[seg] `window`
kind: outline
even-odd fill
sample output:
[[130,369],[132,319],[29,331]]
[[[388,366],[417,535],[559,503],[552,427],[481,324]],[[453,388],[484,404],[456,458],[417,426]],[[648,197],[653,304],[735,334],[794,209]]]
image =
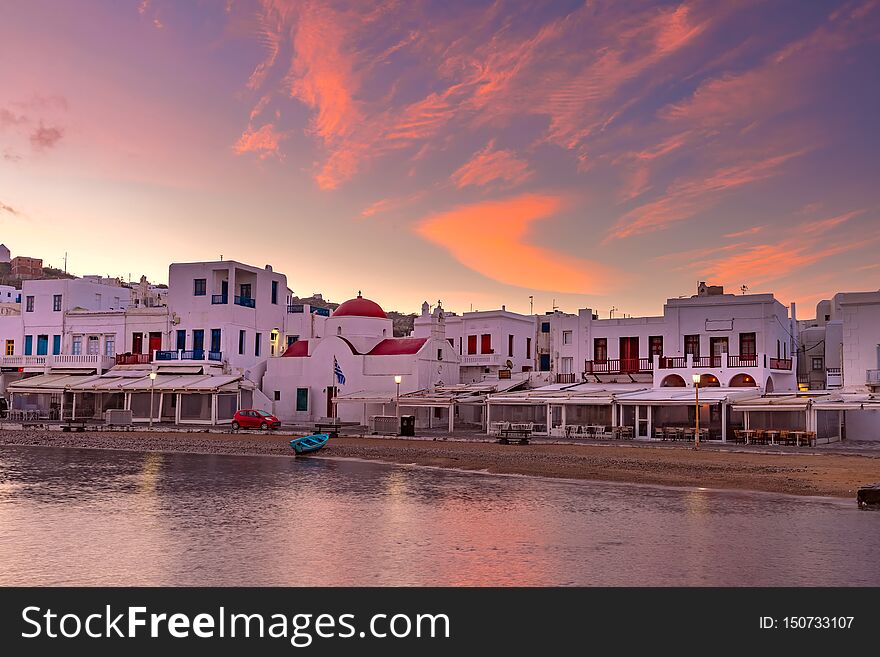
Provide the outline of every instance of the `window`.
[[271,304],[278,304],[278,281],[271,281]]
[[830,314],[826,314],[824,317],[826,322],[829,321],[830,321]]
[[261,341],[262,333],[255,333],[255,356],[259,357],[261,354]]
[[280,401],[281,399],[281,391],[277,390],[275,390],[274,393],[274,401]]
[[573,374],[573,357],[562,357],[560,360],[560,373],[565,374]]
[[509,335],[508,338],[508,357],[513,357],[514,355],[514,335]]
[[62,310],[62,294],[55,294],[53,297],[53,311],[57,312]]
[[14,340],[9,340],[7,339],[5,343],[5,355],[10,356],[14,355],[15,347]]
[[204,351],[204,329],[196,329],[192,331],[193,339],[193,351]]
[[481,354],[492,354],[493,350],[491,344],[491,334],[482,334],[481,339],[480,350]]
[[739,338],[739,354],[741,358],[746,357],[756,357],[756,334],[752,332],[753,333],[740,333]]
[[115,356],[115,335],[106,335],[104,344],[105,346],[104,355],[110,357]]
[[539,355],[539,371],[550,371],[550,353],[543,353]]
[[34,296],[26,296],[26,312],[34,312]]
[[531,359],[531,341],[532,341],[530,337],[526,337],[526,359]]
[[309,388],[297,388],[296,397],[296,411],[308,411]]
[[467,338],[467,353],[470,355],[477,353],[477,335],[469,335]]
[[53,340],[52,355],[61,355],[61,335],[53,335]]
[[443,352],[442,348],[438,348],[437,351],[437,360],[439,361],[443,360]]
[[176,349],[181,350],[186,350],[186,329],[177,330],[176,335]]
[[563,331],[562,336],[563,340],[562,338],[563,345],[568,345],[572,344],[572,331]]
[[663,336],[649,336],[650,354],[651,356],[656,355],[663,356]]
[[603,363],[607,362],[608,355],[607,350],[607,338],[594,338],[594,349],[593,360],[597,363]]
[[48,355],[48,335],[37,335],[37,355]]
[[685,354],[691,354],[694,358],[698,358],[700,355],[700,335],[684,335],[684,342]]
[[82,355],[82,335],[76,335],[72,337],[72,355]]
[[102,308],[102,296],[100,293],[96,293],[95,296],[95,309],[98,310]]
[[293,344],[299,340],[299,335],[290,335],[288,336],[287,337],[287,345],[288,347]]
[[240,284],[240,296],[245,299],[251,299],[251,284]]
[[548,322],[542,322],[541,325],[541,333],[549,333],[550,331],[550,323]]
[[34,336],[30,335],[25,336],[24,351],[24,355],[32,355],[33,351],[33,337]]
[[819,357],[812,357],[812,370],[823,370],[823,358]]
[[238,351],[239,355],[244,355],[246,347],[246,330],[239,330],[239,338]]
[[206,296],[206,279],[202,278],[194,279],[194,296]]
[[211,344],[210,351],[218,354],[221,350],[221,329],[211,329]]
[[87,349],[87,355],[99,355],[99,336],[88,336]]

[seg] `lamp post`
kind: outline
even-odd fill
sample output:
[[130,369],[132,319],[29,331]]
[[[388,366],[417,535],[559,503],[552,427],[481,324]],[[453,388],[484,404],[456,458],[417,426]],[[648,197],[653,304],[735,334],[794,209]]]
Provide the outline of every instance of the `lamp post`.
[[152,428],[153,422],[153,416],[154,388],[154,383],[157,376],[156,371],[151,371],[149,377],[151,382],[150,387],[150,407],[149,428]]
[[400,432],[400,420],[401,416],[400,411],[400,386],[402,382],[402,375],[395,375],[394,380],[396,387],[396,414],[398,433]]
[[695,420],[696,420],[694,449],[700,449],[700,440],[699,417],[700,408],[699,405],[699,393],[700,375],[695,373],[692,377],[695,390]]

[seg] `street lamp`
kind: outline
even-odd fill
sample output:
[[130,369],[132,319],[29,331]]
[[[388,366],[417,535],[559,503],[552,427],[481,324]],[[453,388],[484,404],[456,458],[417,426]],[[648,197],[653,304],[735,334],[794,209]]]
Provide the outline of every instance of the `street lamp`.
[[150,407],[149,428],[152,428],[153,420],[153,414],[154,388],[154,384],[157,374],[154,370],[148,374],[151,382],[150,387]]
[[400,428],[400,386],[402,382],[402,375],[395,375],[394,380],[396,387],[396,412],[398,432],[399,434]]
[[699,394],[700,374],[693,374],[692,378],[695,390],[695,421],[696,419],[695,438],[694,449],[700,449],[700,444],[699,414],[700,410],[699,403]]

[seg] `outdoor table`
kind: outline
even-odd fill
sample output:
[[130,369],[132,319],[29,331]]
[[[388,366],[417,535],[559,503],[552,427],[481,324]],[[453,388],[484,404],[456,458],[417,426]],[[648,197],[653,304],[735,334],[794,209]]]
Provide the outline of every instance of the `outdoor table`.
[[751,439],[755,434],[755,430],[749,429],[747,429],[742,432],[745,438],[745,444],[750,444]]
[[766,435],[769,439],[771,444],[776,444],[776,443],[775,439],[780,435],[780,431],[776,430],[766,430]]
[[791,433],[795,438],[796,442],[796,446],[800,447],[799,446],[801,437],[805,437],[806,433],[806,431],[792,431]]

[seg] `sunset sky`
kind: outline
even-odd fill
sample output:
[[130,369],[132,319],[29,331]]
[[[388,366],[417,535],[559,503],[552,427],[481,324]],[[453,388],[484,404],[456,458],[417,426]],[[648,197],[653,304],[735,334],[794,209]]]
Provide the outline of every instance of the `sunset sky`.
[[737,1],[645,2],[578,1],[515,2],[172,0],[0,1],[0,243],[59,267],[67,251],[70,271],[166,281],[170,261],[235,259],[285,272],[293,292],[341,301],[361,291],[387,308],[416,313],[423,299],[459,311],[500,307],[527,313],[534,294],[535,310],[593,308],[601,313],[659,314],[665,298],[693,294],[699,279],[799,302],[798,317],[813,316],[815,302],[839,291],[880,289],[880,2]]

